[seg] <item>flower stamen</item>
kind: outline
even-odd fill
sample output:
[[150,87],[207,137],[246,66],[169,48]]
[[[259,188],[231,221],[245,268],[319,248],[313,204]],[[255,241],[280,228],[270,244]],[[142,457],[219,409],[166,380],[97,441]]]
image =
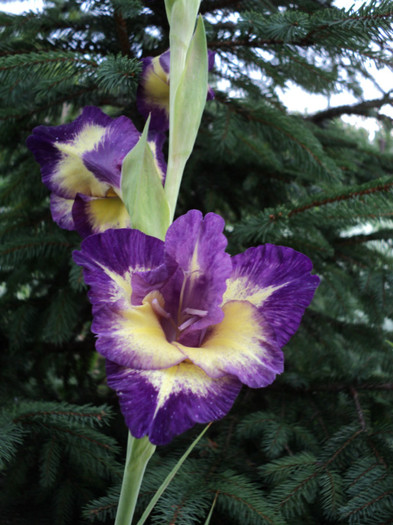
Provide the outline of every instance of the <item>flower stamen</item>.
[[199,319],[195,316],[190,318],[181,324],[178,328],[178,329],[180,332],[184,330],[194,323],[194,322],[198,320]]
[[165,311],[163,307],[159,304],[159,302],[157,298],[154,298],[151,302],[152,307],[156,314],[167,319],[168,319],[171,317],[169,313]]
[[201,317],[205,317],[208,313],[208,311],[207,310],[203,310],[186,307],[184,311],[185,314],[193,315]]

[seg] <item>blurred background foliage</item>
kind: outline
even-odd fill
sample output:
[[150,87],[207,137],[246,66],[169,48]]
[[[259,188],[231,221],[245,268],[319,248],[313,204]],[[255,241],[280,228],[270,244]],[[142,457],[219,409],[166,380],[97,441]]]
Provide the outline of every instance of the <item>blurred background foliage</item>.
[[[187,165],[178,206],[178,215],[192,208],[219,213],[226,219],[231,254],[264,242],[288,245],[309,255],[322,282],[297,334],[285,348],[286,371],[269,387],[258,391],[244,388],[229,416],[214,424],[153,511],[149,523],[186,525],[194,523],[257,525],[352,524],[371,525],[393,523],[393,395],[393,286],[392,261],[393,171],[392,120],[381,111],[393,101],[389,90],[369,101],[363,93],[363,81],[370,78],[368,64],[392,69],[392,2],[367,2],[357,10],[338,9],[328,0],[203,0],[200,8],[206,23],[209,48],[216,52],[216,65],[209,78],[217,96],[208,102],[192,158]],[[97,105],[114,117],[126,114],[141,131],[144,124],[134,105],[141,57],[158,55],[168,48],[168,29],[163,0],[45,0],[42,13],[0,14],[0,401],[0,523],[22,525],[113,523],[121,479],[127,433],[113,392],[106,386],[102,359],[95,352],[90,326],[91,314],[80,269],[73,264],[70,253],[81,243],[77,233],[60,230],[50,218],[48,191],[41,182],[39,168],[24,143],[33,128],[41,124],[55,125],[73,120],[85,105]],[[196,428],[158,450],[149,464],[140,499],[139,514],[200,427]],[[347,89],[357,102],[310,114],[290,113],[279,97],[280,89],[299,85],[308,93],[329,96]],[[347,114],[364,116],[381,123],[376,138],[343,123],[340,117]]]

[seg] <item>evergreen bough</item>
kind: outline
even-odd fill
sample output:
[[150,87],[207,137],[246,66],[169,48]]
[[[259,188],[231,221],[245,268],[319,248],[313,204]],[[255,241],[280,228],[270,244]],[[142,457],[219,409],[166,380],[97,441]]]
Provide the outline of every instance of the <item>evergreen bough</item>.
[[[391,68],[392,2],[366,2],[358,9],[338,9],[328,2],[310,0],[261,2],[252,0],[203,0],[201,10],[206,22],[209,48],[216,52],[216,66],[209,79],[216,97],[207,103],[195,150],[187,166],[177,213],[193,208],[220,213],[228,223],[229,249],[233,254],[262,241],[286,245],[309,255],[322,282],[296,336],[285,349],[286,371],[266,390],[244,390],[227,418],[213,425],[162,496],[150,517],[150,523],[270,524],[385,524],[393,521],[392,381],[393,313],[392,251],[393,155],[390,120],[380,109],[393,101],[389,91],[372,100],[364,99],[362,80],[371,76],[365,63]],[[134,106],[141,57],[158,55],[168,48],[168,31],[163,1],[96,0],[45,2],[42,13],[0,14],[0,337],[1,341],[0,506],[4,523],[27,524],[113,523],[120,487],[126,432],[113,393],[106,387],[102,359],[96,354],[90,329],[91,315],[80,270],[72,263],[71,252],[81,242],[77,234],[60,230],[50,219],[48,192],[40,180],[39,168],[24,144],[35,125],[55,125],[73,120],[84,105],[98,105],[114,117],[124,113],[141,131],[143,123]],[[290,89],[291,82],[311,93],[328,95],[347,89],[358,102],[306,115],[290,114],[278,97],[278,88]],[[196,428],[158,451],[149,463],[137,508],[140,514],[194,435]],[[381,127],[374,141],[339,120],[346,113],[379,120]]]

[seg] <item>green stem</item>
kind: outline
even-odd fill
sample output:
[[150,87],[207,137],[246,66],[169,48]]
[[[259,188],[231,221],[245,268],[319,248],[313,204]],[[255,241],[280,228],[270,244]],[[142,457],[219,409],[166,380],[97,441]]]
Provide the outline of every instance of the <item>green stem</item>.
[[147,437],[136,439],[129,432],[128,440],[126,461],[118,507],[116,516],[115,525],[131,525],[139,492],[143,477],[147,464],[154,452],[156,447],[150,443]]

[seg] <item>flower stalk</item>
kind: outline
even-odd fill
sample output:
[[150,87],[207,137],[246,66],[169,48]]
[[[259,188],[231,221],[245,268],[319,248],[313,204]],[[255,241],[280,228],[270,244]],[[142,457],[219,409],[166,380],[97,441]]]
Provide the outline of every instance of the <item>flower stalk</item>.
[[129,432],[128,440],[126,460],[120,497],[116,516],[115,525],[131,525],[144,473],[148,462],[154,453],[156,446],[150,443],[149,439],[146,437],[139,439],[134,438]]
[[196,17],[200,2],[196,0],[167,0],[166,5],[170,30],[170,54],[169,123],[169,136],[168,165],[165,190],[173,219],[181,181],[185,165],[193,149],[206,101],[208,90],[208,57],[206,37],[203,20],[200,16],[194,30]]

